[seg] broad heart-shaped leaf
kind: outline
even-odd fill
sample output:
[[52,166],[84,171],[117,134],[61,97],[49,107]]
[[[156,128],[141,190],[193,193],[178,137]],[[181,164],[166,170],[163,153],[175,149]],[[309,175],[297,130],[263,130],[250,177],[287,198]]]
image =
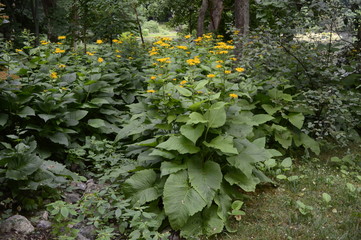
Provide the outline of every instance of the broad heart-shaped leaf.
[[287,117],[291,124],[292,124],[298,128],[299,129],[301,129],[303,125],[305,117],[304,116],[302,113],[290,113]]
[[169,151],[172,150],[178,151],[179,153],[184,154],[190,153],[192,154],[196,153],[200,151],[201,150],[197,147],[189,140],[183,136],[171,136],[168,140],[162,143],[158,144],[157,148],[161,148]]
[[197,90],[201,90],[205,85],[209,83],[209,80],[203,80],[199,81],[194,89]]
[[156,149],[155,149],[148,155],[151,156],[160,156],[167,159],[173,159],[177,156],[172,153],[167,151]]
[[44,161],[37,156],[38,155],[32,154],[18,154],[15,158],[8,161],[6,174],[6,178],[12,179],[15,180],[24,180],[28,178],[26,177],[32,174],[39,169],[43,162]]
[[259,125],[269,121],[275,118],[270,115],[266,114],[256,114],[258,115],[254,115],[252,118],[253,121]]
[[123,185],[123,190],[127,197],[131,197],[133,204],[138,203],[136,204],[142,205],[147,202],[153,201],[154,200],[161,196],[161,192],[158,187],[157,180],[157,175],[154,170],[150,169],[139,171],[125,181]]
[[39,117],[45,121],[43,122],[46,122],[50,119],[52,119],[56,117],[56,115],[50,114],[37,114],[38,116]]
[[187,124],[194,124],[203,123],[207,123],[207,121],[202,114],[201,114],[197,112],[194,112],[189,115],[189,121],[188,119]]
[[57,133],[56,133],[52,135],[48,136],[48,137],[52,142],[60,144],[67,146],[69,145],[69,143],[67,135],[63,133],[59,132]]
[[169,162],[167,161],[163,161],[161,164],[160,171],[161,169],[161,177],[174,173],[179,172],[179,171],[187,169],[187,165],[185,163],[181,163],[176,161]]
[[195,156],[187,160],[189,178],[191,186],[198,192],[207,203],[207,205],[211,204],[213,200],[217,190],[220,189],[221,184],[223,175],[222,174],[221,169],[218,163],[210,161],[203,162],[203,159],[200,159],[196,156]]
[[247,192],[251,192],[255,191],[256,185],[261,182],[260,181],[259,179],[253,176],[251,177],[250,178],[245,175],[239,170],[234,168],[230,168],[230,169],[225,176],[225,180],[232,185],[237,185],[245,191]]
[[293,138],[296,146],[298,146],[302,145],[306,148],[311,149],[315,154],[319,155],[320,153],[320,148],[318,142],[317,142],[313,139],[307,135],[303,133],[299,134],[293,134]]
[[224,102],[217,102],[210,107],[204,115],[204,117],[208,122],[208,128],[217,128],[223,126],[226,122],[226,112],[224,106],[227,104]]
[[31,116],[35,116],[35,113],[34,109],[30,108],[32,107],[26,106],[18,113],[18,116],[23,118],[24,117]]
[[88,111],[84,110],[75,110],[71,112],[68,112],[65,116],[66,124],[69,126],[76,126],[79,122],[79,120],[83,119],[88,113]]
[[228,137],[220,136],[215,137],[217,138],[212,139],[210,143],[208,143],[204,141],[203,143],[205,146],[217,149],[223,152],[223,153],[238,154],[238,152],[236,148],[234,147],[233,138],[232,136],[226,136]]
[[181,126],[180,131],[180,133],[188,139],[191,140],[195,145],[200,136],[201,137],[204,130],[204,126],[203,124],[199,124],[195,127],[194,127],[190,125],[185,125]]
[[186,224],[182,227],[181,232],[181,236],[187,238],[196,237],[201,235],[210,236],[219,233],[223,230],[225,221],[218,216],[217,211],[217,206],[213,204],[213,205],[206,209],[200,213],[195,214],[194,216],[190,217]]
[[261,105],[264,110],[270,115],[272,115],[278,111],[282,109],[282,107],[278,106],[279,107],[274,107],[270,105],[266,104],[262,104],[264,105]]
[[0,113],[0,126],[5,126],[5,125],[7,122],[8,118],[8,114]]
[[284,127],[279,125],[273,124],[270,128],[275,130],[274,137],[275,135],[275,140],[281,144],[283,148],[288,149],[292,144],[292,134],[288,129]]
[[186,170],[183,170],[176,173],[170,175],[166,181],[164,186],[163,197],[163,201],[165,212],[173,229],[178,230],[182,228],[186,223],[188,221],[189,217],[202,210],[207,204],[198,192],[188,184],[188,175]]
[[183,87],[177,86],[176,87],[176,88],[180,94],[187,97],[192,96],[192,92],[189,90]]

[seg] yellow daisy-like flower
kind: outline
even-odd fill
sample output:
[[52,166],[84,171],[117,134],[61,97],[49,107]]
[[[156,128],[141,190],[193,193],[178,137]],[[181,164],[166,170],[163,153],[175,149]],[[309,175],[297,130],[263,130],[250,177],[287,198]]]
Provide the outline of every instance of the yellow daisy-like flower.
[[174,78],[171,80],[175,81],[178,79]]
[[232,98],[238,98],[238,95],[233,93],[232,93],[228,95]]
[[223,66],[219,64],[215,66],[217,67],[215,68],[222,68]]
[[221,35],[217,35],[217,38],[223,38],[225,36]]
[[40,45],[46,45],[50,43],[44,40],[43,40],[39,42],[42,44]]
[[179,83],[182,85],[183,85],[187,83],[187,82],[188,81],[184,80]]
[[220,54],[228,54],[230,52],[226,51],[220,51],[216,53]]
[[63,64],[59,64],[58,67],[61,68],[65,68],[67,66]]
[[104,41],[99,39],[95,42],[98,44],[102,44],[103,42]]
[[86,52],[87,55],[92,56],[95,54],[93,53],[92,53],[88,51],[89,52]]
[[246,69],[241,67],[240,68],[236,68],[234,69],[238,72],[244,72],[245,70]]
[[190,59],[186,60],[187,63],[192,66],[193,65],[201,64],[199,63],[201,62],[198,56],[196,56],[192,59]]
[[232,72],[229,70],[224,71],[225,74],[230,74]]
[[56,48],[54,52],[52,53],[63,53],[66,51],[59,48]]
[[24,51],[21,49],[15,49],[15,50],[17,53],[22,52]]
[[179,49],[187,50],[189,48],[186,46],[177,46],[178,50]]
[[214,74],[208,74],[207,77],[209,78],[213,78],[217,76]]
[[230,60],[235,61],[238,59],[233,57],[231,58],[230,59]]
[[56,72],[52,72],[50,75],[51,78],[55,79],[59,78],[58,77]]
[[131,60],[135,58],[132,57],[128,57],[128,59],[130,59]]
[[147,89],[147,93],[155,93],[156,91],[152,89],[148,90]]
[[224,61],[222,60],[218,60],[215,62],[220,63],[224,63]]
[[203,38],[201,37],[199,37],[193,41],[198,42],[202,41]]
[[116,55],[117,58],[120,58],[122,56],[120,55]]
[[118,43],[120,41],[117,39],[113,39],[112,42],[114,43]]
[[97,61],[100,63],[101,63],[105,60],[103,58],[99,57]]
[[58,36],[58,40],[62,40],[66,39],[66,36]]
[[162,63],[170,63],[171,61],[170,62],[170,57],[165,57],[167,58],[160,58],[155,60],[159,62]]
[[187,35],[185,36],[183,37],[187,39],[191,38],[191,35]]
[[151,76],[150,79],[152,80],[154,80],[158,77],[154,76]]

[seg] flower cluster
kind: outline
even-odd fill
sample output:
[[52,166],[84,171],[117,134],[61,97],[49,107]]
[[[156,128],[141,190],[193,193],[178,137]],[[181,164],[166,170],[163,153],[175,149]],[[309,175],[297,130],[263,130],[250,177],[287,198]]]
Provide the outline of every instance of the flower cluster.
[[196,56],[192,59],[190,59],[186,60],[187,63],[192,66],[195,65],[200,64],[201,61],[200,60],[198,56]]
[[155,60],[161,63],[170,63],[171,61],[170,62],[170,57],[166,57],[164,58],[160,58]]

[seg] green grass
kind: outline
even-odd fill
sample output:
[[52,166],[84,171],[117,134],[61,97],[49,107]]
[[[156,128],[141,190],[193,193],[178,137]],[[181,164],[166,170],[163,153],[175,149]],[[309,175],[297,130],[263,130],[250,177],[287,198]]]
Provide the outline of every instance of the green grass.
[[[224,233],[210,239],[217,240],[224,240],[228,239],[237,240],[249,239],[264,240],[292,239],[303,240],[326,240],[330,239],[345,240],[357,240],[361,239],[361,198],[360,194],[361,184],[360,178],[361,160],[359,156],[354,159],[355,163],[358,167],[349,167],[345,171],[345,164],[335,164],[330,161],[330,153],[320,156],[320,159],[304,160],[299,160],[286,175],[296,175],[301,178],[295,181],[282,180],[277,188],[269,187],[265,187],[258,189],[256,193],[250,195],[243,210],[247,213],[239,222],[234,221],[234,226],[238,231],[232,234],[228,233]],[[295,202],[300,201],[314,209],[303,215]],[[323,192],[331,195],[331,200],[327,203],[322,196]],[[356,187],[356,191],[352,192],[345,184],[350,183]],[[344,169],[343,174],[340,168]],[[339,153],[339,157],[344,157]]]

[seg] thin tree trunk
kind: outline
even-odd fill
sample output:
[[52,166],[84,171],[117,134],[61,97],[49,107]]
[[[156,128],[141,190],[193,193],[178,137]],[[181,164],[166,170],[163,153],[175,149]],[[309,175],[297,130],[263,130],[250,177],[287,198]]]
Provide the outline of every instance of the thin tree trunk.
[[136,7],[135,5],[133,8],[136,15],[136,19],[138,27],[139,32],[141,39],[142,44],[144,47],[145,43],[143,35],[142,30],[142,29],[138,14]]
[[210,9],[210,14],[211,20],[209,26],[209,31],[213,32],[217,32],[218,31],[221,20],[221,18],[224,6],[223,5],[223,0],[210,0],[211,4]]
[[208,7],[208,0],[202,0],[202,4],[199,12],[197,24],[197,36],[200,37],[204,34],[204,25],[205,17]]
[[235,0],[235,27],[239,30],[241,35],[243,35],[248,34],[249,30],[250,19],[249,10],[249,0]]
[[51,17],[52,11],[55,7],[56,9],[56,1],[58,0],[42,0],[42,4],[44,13],[47,20],[47,32],[48,38],[52,41],[56,41],[57,37],[54,33],[52,24],[51,23]]
[[39,8],[38,10],[39,4],[39,0],[32,0],[32,5],[31,3],[33,19],[34,23],[35,37],[35,46],[39,46]]

